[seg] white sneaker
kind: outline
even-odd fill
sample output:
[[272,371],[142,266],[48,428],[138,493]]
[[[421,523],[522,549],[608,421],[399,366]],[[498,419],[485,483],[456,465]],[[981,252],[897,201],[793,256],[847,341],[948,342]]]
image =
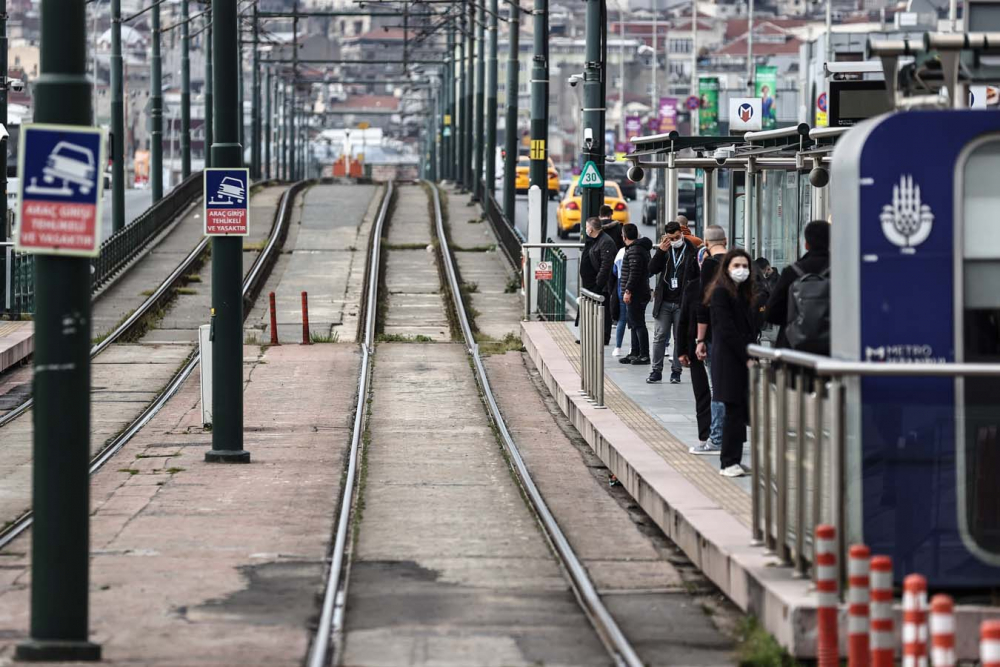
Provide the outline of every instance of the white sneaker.
[[726,477],[733,478],[744,476],[746,475],[746,471],[738,464],[734,464],[720,471],[721,475]]
[[709,441],[701,442],[698,446],[689,448],[689,453],[696,455],[718,455],[721,451],[721,447],[715,445]]
[[617,347],[615,347],[612,353],[612,357],[617,357],[621,356],[621,348]]

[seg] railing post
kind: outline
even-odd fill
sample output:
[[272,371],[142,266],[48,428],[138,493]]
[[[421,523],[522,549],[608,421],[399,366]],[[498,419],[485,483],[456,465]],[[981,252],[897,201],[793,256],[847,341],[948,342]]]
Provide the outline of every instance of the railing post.
[[586,305],[587,301],[582,292],[578,302],[578,309],[580,326],[579,333],[581,356],[581,381],[580,394],[587,395],[587,357],[586,348],[587,344],[586,329],[586,320],[588,313]]
[[605,367],[604,334],[606,313],[604,303],[600,303],[596,305],[597,309],[597,325],[595,331],[594,337],[596,349],[596,375],[595,379],[596,387],[596,402],[598,408],[604,408],[604,375]]
[[800,370],[796,377],[795,384],[798,423],[796,431],[796,464],[795,468],[796,496],[795,577],[806,577],[806,562],[804,557],[805,533],[806,529],[805,516],[805,504],[806,498],[805,481],[806,477],[804,460],[806,450],[805,385],[804,373]]
[[815,429],[813,443],[812,516],[811,526],[819,525],[821,521],[823,457],[823,397],[825,385],[823,378],[817,377],[813,383],[816,398],[814,408],[814,419]]
[[843,506],[843,481],[842,477],[843,463],[843,458],[845,447],[842,409],[843,405],[843,384],[841,379],[832,376],[829,389],[831,409],[830,444],[831,462],[830,473],[827,478],[830,482],[831,515],[837,526],[838,553],[843,554],[845,550],[845,542],[849,527],[846,522],[846,513]]
[[764,467],[763,486],[764,523],[761,529],[764,543],[766,548],[773,550],[774,546],[771,536],[771,529],[773,517],[772,480],[773,474],[771,451],[771,365],[768,360],[762,360],[761,364],[763,369],[762,378],[763,389],[762,408],[764,427],[764,433],[762,447],[762,463]]
[[787,431],[787,367],[779,362],[776,369],[777,389],[776,445],[775,450],[776,473],[777,483],[775,545],[775,553],[782,562],[788,562],[787,530],[786,473],[787,468],[786,453]]
[[760,533],[760,473],[761,457],[759,451],[762,446],[762,421],[760,411],[762,402],[759,393],[762,389],[766,392],[766,380],[762,382],[762,362],[757,359],[750,370],[750,416],[751,420],[750,439],[751,467],[752,528],[752,543],[761,544]]

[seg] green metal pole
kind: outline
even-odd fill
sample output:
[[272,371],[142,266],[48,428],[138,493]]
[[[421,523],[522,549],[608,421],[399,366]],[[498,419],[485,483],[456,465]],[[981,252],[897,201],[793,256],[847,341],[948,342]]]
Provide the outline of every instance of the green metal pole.
[[[592,160],[603,178],[605,149],[604,144],[605,125],[606,31],[606,0],[586,0],[586,28],[585,65],[583,87],[583,124],[586,136],[592,136],[592,143],[585,140],[581,150],[582,162]],[[582,220],[598,216],[600,208],[604,201],[604,193],[602,188],[584,188],[581,205]],[[585,232],[581,224],[581,235]]]
[[279,81],[277,93],[279,113],[278,122],[278,155],[280,178],[285,181],[288,181],[287,152],[287,96],[284,81]]
[[261,110],[260,106],[261,100],[261,91],[259,53],[258,15],[258,6],[254,3],[253,12],[253,36],[252,81],[251,128],[252,145],[251,150],[251,174],[255,180],[261,178]]
[[112,169],[112,232],[119,232],[125,225],[125,178],[124,147],[125,143],[123,63],[121,37],[121,0],[111,0],[111,25],[112,51],[110,58],[112,141],[111,149]]
[[190,73],[190,60],[189,0],[182,0],[181,7],[182,26],[181,31],[181,164],[182,178],[187,178],[191,172],[191,136]]
[[516,169],[518,157],[518,117],[519,95],[519,51],[520,9],[516,3],[510,3],[509,44],[507,66],[505,141],[504,189],[503,198],[504,212],[511,224],[515,224],[516,186]]
[[160,28],[160,5],[154,1],[151,13],[151,36],[152,40],[150,114],[151,127],[150,180],[153,204],[157,202],[163,197],[163,169],[162,80],[161,37]]
[[205,17],[206,28],[203,39],[205,46],[205,81],[203,90],[205,123],[204,159],[206,169],[215,165],[212,160],[211,147],[214,141],[214,96],[213,91],[214,85],[213,80],[214,76],[213,55],[214,48],[213,41],[214,26],[210,6],[209,13]]
[[[443,113],[448,116],[449,122],[442,131],[442,175],[444,179],[453,181],[454,167],[452,153],[454,125],[455,120],[452,100],[455,88],[455,46],[454,29],[453,25],[448,29],[447,38],[447,49],[448,57],[443,85],[444,105]],[[445,136],[446,131],[449,136]]]
[[483,196],[484,208],[488,213],[495,190],[497,127],[497,86],[498,67],[497,58],[498,0],[490,0],[490,8],[488,34],[488,41],[486,121],[485,178]]
[[486,19],[485,4],[486,0],[479,0],[478,20],[476,26],[476,73],[475,96],[475,124],[473,186],[473,201],[481,201],[484,195],[482,179],[483,175],[484,149],[483,143],[485,114],[484,103],[485,81],[485,29]]
[[[2,213],[0,217],[0,242],[7,242],[7,190],[8,186],[7,175],[7,152],[9,144],[8,139],[2,139],[0,143],[0,205]],[[0,73],[4,74],[2,82],[6,83],[8,41],[7,36],[7,13],[6,0],[0,0]],[[6,290],[6,254],[5,250],[0,250],[0,300],[4,297]],[[0,85],[0,119],[7,119],[7,92],[6,85]],[[0,302],[0,312],[6,307],[6,303]]]
[[464,136],[466,157],[465,173],[463,175],[463,181],[468,192],[475,194],[474,171],[474,117],[475,77],[475,58],[474,39],[476,20],[476,12],[474,0],[470,0],[467,7],[468,19],[468,27],[466,35],[466,66],[467,92],[463,112],[468,120],[465,126]]
[[458,54],[455,69],[458,82],[457,113],[452,119],[455,124],[454,135],[456,158],[456,171],[454,180],[457,187],[464,190],[467,159],[465,150],[466,146],[464,137],[468,120],[466,115],[465,104],[467,83],[465,73],[465,41],[464,37],[465,15],[463,10],[460,20],[462,28],[458,35]]
[[[250,453],[243,449],[243,370],[242,237],[217,237],[212,238],[212,315],[214,330],[212,341],[212,385],[213,407],[212,449],[205,454],[206,462],[245,463],[250,462]],[[213,167],[243,167],[243,153],[239,138],[239,117],[241,113],[238,90],[241,67],[238,37],[237,0],[212,0],[214,65],[216,69],[214,80],[215,119],[219,121],[214,143],[211,148]]]
[[[243,47],[244,45],[242,31],[238,25],[237,30],[237,42],[238,64],[237,78],[238,86],[238,116],[237,120],[238,128],[238,143],[244,147],[247,145],[244,120],[245,118],[245,105],[244,88]],[[241,166],[245,166],[245,162],[241,153]]]
[[271,68],[266,68],[264,74],[265,115],[264,116],[263,149],[264,154],[263,163],[264,178],[270,180],[272,175],[271,156],[271,142],[272,138],[271,129],[272,88],[271,81]]
[[[90,400],[91,290],[91,260],[85,257],[35,255],[33,459],[32,482],[34,520],[31,537],[31,605],[30,638],[16,646],[14,659],[30,661],[91,661],[100,659],[100,646],[88,641]],[[34,119],[37,123],[92,126],[91,83],[87,75],[85,0],[42,0],[40,13],[41,27],[40,75],[34,85]]]
[[292,180],[294,177],[293,170],[291,164],[291,150],[292,144],[291,133],[292,129],[291,116],[291,96],[289,84],[285,83],[283,90],[283,138],[284,166],[285,180]]
[[547,155],[549,90],[548,71],[548,0],[536,0],[534,12],[534,49],[531,85],[531,144],[529,174],[529,186],[539,186],[542,196],[542,203],[540,215],[541,239],[548,239],[547,230],[548,170]]

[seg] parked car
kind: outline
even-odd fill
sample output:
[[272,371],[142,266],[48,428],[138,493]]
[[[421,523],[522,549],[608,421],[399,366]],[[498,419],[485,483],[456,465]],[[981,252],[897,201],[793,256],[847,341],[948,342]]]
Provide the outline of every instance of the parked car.
[[618,183],[623,194],[627,200],[633,201],[637,198],[638,188],[636,183],[627,178],[628,166],[625,162],[605,162],[605,180],[614,181]]
[[[690,174],[678,174],[678,214],[686,216],[693,227],[696,218],[697,209],[695,177]],[[643,200],[641,218],[642,225],[656,225],[658,203],[662,195],[660,181],[662,170],[651,170],[648,186]]]
[[[578,186],[579,176],[573,178],[572,184],[565,196],[560,202],[556,214],[558,236],[562,239],[568,238],[571,233],[579,233],[581,226],[582,204],[582,188]],[[628,206],[618,184],[612,181],[605,181],[604,190],[604,203],[613,209],[613,219],[624,224],[629,222],[630,218]]]

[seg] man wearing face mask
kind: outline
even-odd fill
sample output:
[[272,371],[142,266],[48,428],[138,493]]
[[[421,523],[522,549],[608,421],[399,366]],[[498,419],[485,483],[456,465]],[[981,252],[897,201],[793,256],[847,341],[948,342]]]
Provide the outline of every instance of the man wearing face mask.
[[653,301],[653,316],[655,321],[651,353],[652,369],[646,383],[661,383],[666,349],[672,337],[675,342],[672,352],[670,383],[680,384],[682,369],[677,349],[677,326],[680,319],[682,298],[687,284],[700,280],[700,271],[697,259],[697,249],[692,242],[685,238],[680,224],[676,220],[666,224],[665,233],[649,263],[649,274],[656,277]]

